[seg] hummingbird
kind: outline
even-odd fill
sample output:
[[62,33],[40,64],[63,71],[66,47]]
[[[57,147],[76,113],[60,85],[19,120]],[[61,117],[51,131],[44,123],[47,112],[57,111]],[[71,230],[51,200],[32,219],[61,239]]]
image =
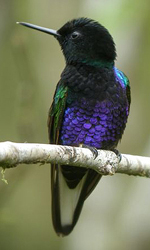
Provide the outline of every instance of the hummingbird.
[[[88,18],[78,18],[67,22],[58,31],[28,23],[20,22],[21,25],[52,35],[58,42],[63,52],[66,64],[56,88],[52,104],[49,111],[48,120],[48,125],[49,139],[51,144],[55,144],[88,147],[92,150],[98,149],[111,150],[115,151],[118,143],[121,139],[126,125],[130,107],[130,85],[127,76],[121,71],[115,67],[116,53],[116,48],[112,37],[107,29],[98,22]],[[51,181],[52,203],[52,219],[54,228],[58,236],[65,236],[71,233],[79,218],[84,202],[94,189],[102,176],[95,171],[90,169],[54,164],[51,165]]]

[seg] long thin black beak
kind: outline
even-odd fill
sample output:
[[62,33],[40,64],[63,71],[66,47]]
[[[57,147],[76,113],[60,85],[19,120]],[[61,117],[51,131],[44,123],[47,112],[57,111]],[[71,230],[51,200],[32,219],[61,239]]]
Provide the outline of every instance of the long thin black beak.
[[18,22],[16,23],[27,27],[30,28],[43,32],[57,37],[60,36],[58,32],[55,30],[54,30],[47,28],[43,27],[28,23],[24,22]]

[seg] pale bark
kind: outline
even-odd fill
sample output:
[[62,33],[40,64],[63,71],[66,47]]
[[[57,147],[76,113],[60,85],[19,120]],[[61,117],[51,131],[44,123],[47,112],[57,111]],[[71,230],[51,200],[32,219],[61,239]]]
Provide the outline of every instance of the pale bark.
[[79,167],[83,167],[92,169],[103,175],[112,175],[116,173],[122,173],[130,175],[137,175],[146,177],[150,177],[150,158],[148,157],[136,156],[124,154],[120,155],[123,157],[119,163],[119,159],[114,152],[110,151],[102,150],[98,150],[98,155],[95,159],[92,151],[87,148],[75,147],[58,145],[27,143],[2,142],[1,141],[0,145],[0,166],[5,169],[14,167],[20,164],[35,164],[39,163],[43,164],[48,163],[55,163],[69,165]]

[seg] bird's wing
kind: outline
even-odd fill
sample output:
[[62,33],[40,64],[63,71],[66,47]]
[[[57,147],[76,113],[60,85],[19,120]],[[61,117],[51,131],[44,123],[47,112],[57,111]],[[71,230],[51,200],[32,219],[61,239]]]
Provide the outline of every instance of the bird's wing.
[[124,76],[124,78],[126,89],[126,95],[128,100],[129,106],[130,108],[131,98],[130,85],[130,83],[128,77],[122,72]]
[[130,83],[128,77],[120,70],[115,67],[114,66],[114,71],[117,79],[123,87],[124,88],[126,89],[126,94],[128,102],[128,105],[130,109],[131,98],[130,87]]
[[[57,85],[52,104],[49,111],[48,120],[48,126],[49,140],[51,144],[59,144],[59,137],[65,108],[66,104],[66,100],[68,91],[68,89],[60,80],[58,84]],[[55,164],[51,164],[51,180],[52,210],[52,219],[54,227],[55,230],[57,234],[60,234],[61,223],[60,212],[60,175],[61,169],[60,171],[60,166],[54,163]]]
[[68,89],[60,80],[59,82],[56,89],[51,107],[50,108],[48,118],[48,125],[49,139],[50,143],[54,144],[58,144],[59,142],[59,135],[63,117],[66,104],[67,95],[68,91]]
[[[74,227],[78,219],[83,206],[85,200],[93,190],[99,181],[101,177],[98,173],[92,170],[88,170],[88,171],[84,168],[71,167],[67,166],[61,166],[57,164],[51,164],[51,179],[52,201],[52,217],[53,223],[55,230],[58,235],[66,235],[70,233]],[[60,81],[57,86],[54,96],[53,102],[50,109],[49,113],[48,122],[49,135],[50,143],[55,144],[60,144],[60,132],[62,124],[64,112],[66,105],[66,101],[68,93],[68,88]]]

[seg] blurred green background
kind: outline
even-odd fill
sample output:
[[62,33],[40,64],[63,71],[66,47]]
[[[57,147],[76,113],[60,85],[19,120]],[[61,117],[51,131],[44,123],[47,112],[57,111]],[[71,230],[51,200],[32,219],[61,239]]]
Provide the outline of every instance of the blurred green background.
[[[16,25],[16,21],[24,21],[55,29],[59,28],[70,19],[83,16],[92,18],[98,21],[108,28],[116,43],[118,56],[116,64],[118,68],[125,72],[130,79],[132,92],[132,100],[130,116],[126,130],[119,148],[122,153],[126,153],[150,156],[150,79],[150,18],[149,11],[150,5],[149,0],[75,0],[44,0],[40,1],[30,0],[23,1],[15,0],[0,0],[0,124],[0,140],[4,141],[48,143],[47,128],[47,116],[56,84],[64,67],[64,59],[59,46],[53,37]],[[65,238],[58,238],[53,231],[51,219],[50,174],[50,169],[49,165],[40,166],[34,165],[29,166],[25,165],[6,171],[5,176],[9,184],[7,185],[0,181],[0,250],[7,250],[46,250],[50,249],[89,250],[121,250],[141,250],[150,249],[150,180],[145,178],[127,176],[118,174],[112,177],[103,177],[98,186],[86,202],[79,220],[72,234]]]

